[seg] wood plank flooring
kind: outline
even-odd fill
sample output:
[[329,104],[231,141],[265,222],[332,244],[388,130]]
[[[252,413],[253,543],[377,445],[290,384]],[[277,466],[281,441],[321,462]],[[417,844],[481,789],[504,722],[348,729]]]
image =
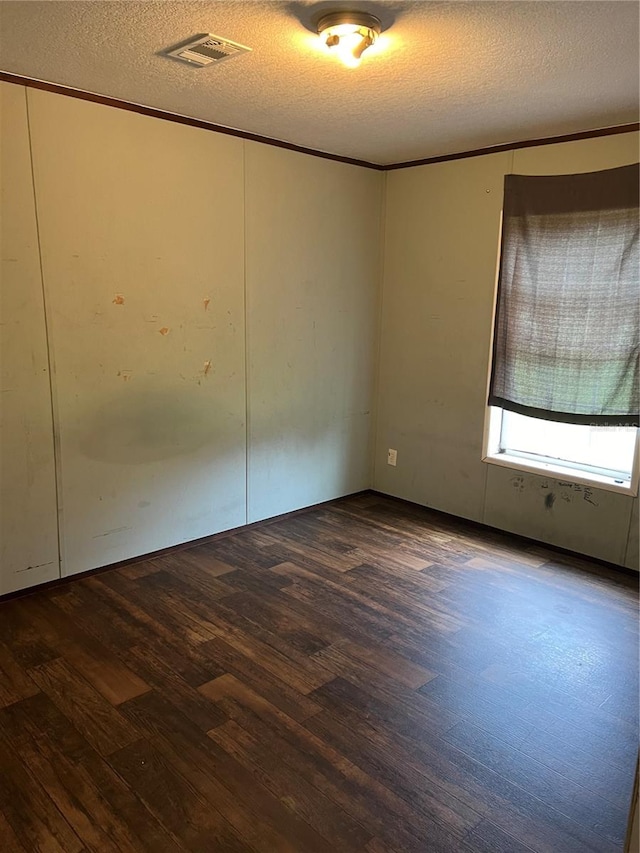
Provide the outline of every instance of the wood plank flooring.
[[637,579],[579,558],[572,558],[381,496],[366,494],[340,500],[305,513],[148,561],[135,563],[0,604],[0,848],[4,853],[114,851],[256,853],[577,853],[622,851],[638,744]]

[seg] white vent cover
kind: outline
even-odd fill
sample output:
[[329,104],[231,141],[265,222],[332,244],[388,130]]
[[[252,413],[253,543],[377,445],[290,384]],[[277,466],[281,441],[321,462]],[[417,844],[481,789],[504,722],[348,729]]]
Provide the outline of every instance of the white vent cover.
[[242,45],[211,34],[207,34],[173,49],[166,51],[167,55],[179,59],[192,65],[203,67],[249,52],[251,48]]

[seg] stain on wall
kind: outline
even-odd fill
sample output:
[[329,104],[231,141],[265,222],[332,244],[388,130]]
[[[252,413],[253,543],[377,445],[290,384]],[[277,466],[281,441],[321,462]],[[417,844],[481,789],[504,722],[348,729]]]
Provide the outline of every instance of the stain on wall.
[[[246,460],[243,311],[243,141],[44,92],[30,90],[29,97],[35,184],[46,286],[48,291],[50,340],[56,364],[55,386],[60,442],[64,575],[86,570],[234,527],[246,521]],[[224,207],[214,204],[206,193],[189,202],[191,216],[182,215],[189,187],[203,181],[218,188],[225,199]],[[215,329],[203,328],[203,293],[229,321]],[[211,253],[216,257],[215,270],[204,266],[185,275],[185,260]],[[203,366],[208,359],[214,365],[204,383]]]

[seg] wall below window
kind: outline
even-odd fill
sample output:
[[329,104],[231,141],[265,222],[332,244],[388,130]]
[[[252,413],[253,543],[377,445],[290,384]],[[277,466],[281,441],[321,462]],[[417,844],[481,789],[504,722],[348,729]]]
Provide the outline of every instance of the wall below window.
[[[374,486],[380,491],[506,530],[633,568],[638,568],[638,499],[597,489],[587,490],[548,478],[481,463],[482,441],[503,181],[505,173],[555,174],[593,171],[638,162],[638,133],[516,150],[387,173],[382,331],[381,336],[378,418]],[[387,448],[398,450],[397,467],[386,465]],[[552,491],[555,501],[545,500]]]
[[383,177],[380,173],[12,84],[0,84],[3,110],[3,242],[2,333],[2,454],[0,594],[104,565],[366,488],[371,484],[371,436],[378,300],[378,256]]

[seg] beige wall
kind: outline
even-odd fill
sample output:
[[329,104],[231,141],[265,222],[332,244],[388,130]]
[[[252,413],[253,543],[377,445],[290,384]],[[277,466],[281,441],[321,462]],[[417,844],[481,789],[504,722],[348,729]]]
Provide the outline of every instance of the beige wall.
[[371,443],[374,395],[379,225],[382,177],[365,169],[250,142],[246,149],[247,301],[249,436],[248,521],[254,521],[371,486]]
[[56,497],[51,406],[44,311],[28,137],[26,93],[23,88],[0,83],[0,177],[2,205],[0,229],[0,592],[8,592],[59,577],[56,513]]
[[[638,133],[630,134],[531,148],[390,172],[387,176],[386,230],[377,440],[375,456],[375,489],[559,546],[637,568],[637,498],[595,489],[590,497],[551,479],[481,463],[483,425],[503,181],[504,173],[543,174],[599,170],[638,161]],[[544,506],[545,483],[560,495],[550,511]],[[387,448],[398,449],[397,468],[386,465]]]
[[245,523],[245,415],[243,304],[243,145],[240,140],[36,90],[28,90],[31,137],[51,349],[55,372],[53,387],[59,445],[58,461],[63,575],[75,573],[237,526]]
[[[543,478],[489,466],[480,461],[502,183],[505,172],[546,173],[606,168],[637,160],[637,133],[510,152],[387,173],[380,173],[9,84],[0,84],[3,108],[0,477],[0,593],[96,567],[373,486],[384,492],[591,555],[638,567],[638,500],[596,489],[592,499],[552,481],[564,498],[549,511],[542,506]],[[398,467],[386,466],[387,447],[398,449]],[[381,318],[378,282],[384,268]],[[373,433],[377,436],[372,474]]]
[[[323,160],[45,92],[4,84],[3,92],[22,109],[2,126],[12,153],[8,218],[17,206],[23,220],[17,239],[24,241],[23,266],[2,284],[12,324],[29,323],[29,348],[19,334],[3,336],[7,382],[16,372],[22,393],[3,414],[4,483],[12,485],[27,478],[16,455],[30,439],[24,425],[26,399],[39,404],[41,456],[48,452],[48,481],[39,487],[40,510],[14,524],[20,508],[8,490],[2,547],[14,556],[3,576],[0,593],[32,583],[25,567],[54,558],[30,553],[45,529],[56,532],[51,417],[53,403],[63,575],[101,566],[367,487],[371,478],[370,420],[372,411],[378,270],[370,251],[380,227],[382,175],[369,170]],[[53,379],[49,395],[42,284],[44,288]],[[42,265],[40,278],[30,157],[33,165]],[[25,366],[32,353],[39,360],[31,374]],[[20,498],[24,504],[37,487],[29,487]],[[27,130],[25,98],[28,104],[31,150]]]

